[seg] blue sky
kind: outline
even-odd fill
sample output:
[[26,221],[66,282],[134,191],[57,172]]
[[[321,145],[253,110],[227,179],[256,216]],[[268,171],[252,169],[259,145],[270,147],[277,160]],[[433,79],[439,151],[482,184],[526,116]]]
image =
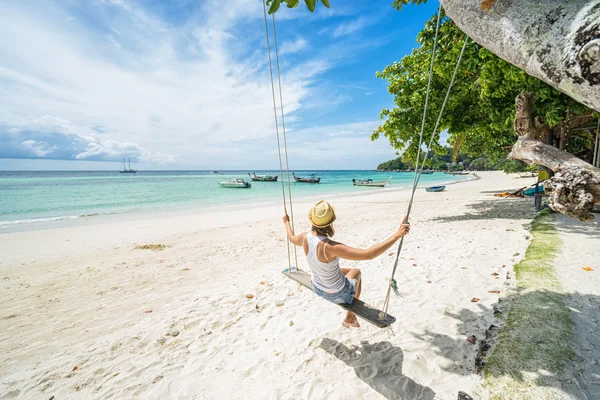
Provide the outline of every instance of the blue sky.
[[[278,165],[262,6],[259,0],[204,1],[196,0],[58,0],[41,3],[33,1],[5,0],[0,2],[0,86],[0,170],[53,169],[118,169],[120,157],[130,157],[138,169],[278,169]],[[438,9],[437,1],[396,11],[391,6],[392,1],[362,2],[331,0],[331,10],[320,6],[311,14],[302,3],[295,11],[283,8],[276,14],[290,169],[371,169],[396,155],[385,138],[371,143],[370,132],[379,125],[379,111],[394,104],[384,81],[375,78],[375,72],[410,53],[424,22]]]

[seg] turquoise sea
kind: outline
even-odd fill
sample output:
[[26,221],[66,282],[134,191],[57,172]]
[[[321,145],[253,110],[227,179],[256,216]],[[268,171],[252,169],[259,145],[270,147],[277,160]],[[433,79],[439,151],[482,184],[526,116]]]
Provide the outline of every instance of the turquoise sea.
[[[4,228],[64,219],[92,217],[105,214],[116,214],[222,204],[231,205],[256,204],[282,201],[281,175],[278,182],[252,182],[251,189],[229,189],[219,187],[218,183],[235,177],[249,180],[248,171],[223,171],[216,173],[209,171],[140,171],[136,174],[121,174],[117,171],[74,171],[16,172],[5,171],[0,173],[0,231]],[[344,171],[295,171],[296,175],[303,176],[314,173],[321,177],[321,184],[296,183],[290,178],[293,199],[308,197],[404,188],[409,188],[412,184],[414,173],[407,173],[342,170]],[[420,186],[468,179],[468,176],[453,176],[441,173],[421,176]],[[352,179],[363,179],[384,180],[392,176],[391,184],[384,188],[356,187],[352,185]],[[256,171],[257,174],[279,175],[278,171]],[[283,180],[287,186],[287,177]]]

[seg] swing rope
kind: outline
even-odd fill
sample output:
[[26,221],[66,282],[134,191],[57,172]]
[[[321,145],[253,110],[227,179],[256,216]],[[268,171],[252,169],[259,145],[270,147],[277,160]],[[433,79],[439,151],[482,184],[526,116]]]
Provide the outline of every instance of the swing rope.
[[[285,157],[288,188],[288,192],[290,209],[290,214],[292,230],[294,230],[294,219],[292,199],[291,186],[289,171],[289,162],[287,148],[287,140],[286,135],[284,114],[283,105],[282,93],[281,78],[279,60],[278,51],[278,47],[276,31],[275,17],[272,13],[272,20],[274,36],[274,40],[276,55],[276,62],[278,81],[282,125],[284,143],[284,147]],[[296,246],[293,246],[294,252],[294,257],[296,269],[298,270],[298,262],[297,255]],[[283,175],[282,177],[282,186],[283,184]]]
[[417,186],[426,162],[436,133],[444,110],[459,67],[465,49],[468,42],[468,35],[465,35],[463,46],[459,55],[449,86],[436,122],[430,141],[428,145],[428,149],[420,168],[419,175],[417,181]]
[[[469,38],[466,34],[464,42],[458,58],[441,108],[437,118],[436,123],[426,150],[422,163],[420,163],[420,150],[418,153],[417,161],[415,167],[415,178],[414,176],[412,191],[407,213],[407,219],[411,212],[415,193],[431,149],[435,135],[437,131],[458,70]],[[400,240],[393,269],[384,303],[384,309],[380,315],[381,321],[386,317],[389,306],[391,291],[392,289],[397,296],[399,293],[397,283],[394,277],[397,267],[401,250],[403,245],[404,237]],[[436,27],[436,35],[434,39],[434,48],[432,55],[430,70],[431,74],[437,40],[437,34],[438,30]],[[422,136],[420,136],[419,151],[422,144]],[[439,16],[441,9],[441,4],[438,13],[438,28],[439,26]],[[425,110],[427,107],[427,95],[426,99]],[[424,126],[425,113],[422,124]],[[431,81],[431,76],[429,78]]]
[[[439,29],[441,18],[441,12],[442,8],[441,2],[438,9],[436,27],[432,53],[430,63],[428,81],[427,87],[423,114],[420,132],[419,137],[419,143],[417,149],[417,155],[415,167],[415,174],[413,178],[413,195],[416,187],[418,166],[420,158],[421,148],[423,140],[423,136],[427,113],[429,96],[433,72],[433,68],[437,45]],[[412,207],[412,201],[413,197],[411,195],[411,200],[409,204],[408,213],[409,214]]]
[[[428,81],[420,133],[417,156],[417,161],[415,164],[415,175],[413,178],[413,185],[407,213],[407,223],[412,207],[417,181],[418,167],[423,137],[424,128],[426,119],[428,104],[431,83],[433,72],[434,59],[437,47],[437,43],[440,23],[442,6],[439,5],[433,47],[430,63]],[[384,302],[383,310],[379,316],[380,320],[384,320],[387,315],[389,307],[390,297],[392,289],[396,295],[399,295],[397,284],[394,278],[397,268],[399,260],[399,256],[401,252],[404,238],[402,236],[397,250],[394,264]]]
[[[281,184],[283,203],[284,213],[287,214],[287,207],[283,175],[283,167],[281,155],[281,150],[279,132],[279,127],[277,115],[277,110],[275,96],[275,89],[273,75],[273,70],[271,58],[271,52],[267,19],[266,4],[264,0],[261,1],[263,5],[265,29],[269,65],[272,96],[272,100],[275,124],[277,142],[280,176],[282,176],[282,180]],[[286,239],[288,259],[288,270],[291,270],[291,260],[290,243]],[[289,176],[289,169],[288,171],[288,178]],[[287,149],[286,154],[287,156]]]
[[[407,212],[407,221],[411,212],[415,193],[431,149],[432,144],[456,76],[469,36],[466,36],[441,108],[431,137],[425,152],[424,159],[420,163],[420,157],[427,112],[433,72],[433,68],[437,46],[442,7],[440,3],[438,12],[433,47],[430,63],[429,74],[418,146],[412,190]],[[263,6],[266,40],[267,44],[273,107],[275,123],[280,171],[282,178],[282,193],[284,211],[287,215],[287,205],[285,191],[285,184],[283,180],[283,164],[282,160],[277,111],[269,35],[267,19],[266,2],[261,0]],[[278,84],[283,137],[290,206],[292,230],[294,226],[290,176],[289,171],[289,163],[283,105],[281,79],[275,21],[274,15],[272,15]],[[396,255],[395,260],[386,295],[383,310],[379,315],[380,320],[387,318],[392,288],[395,294],[399,295],[397,283],[394,277],[398,266],[399,258],[403,245],[404,237],[400,240]],[[289,241],[287,241],[288,259],[288,271],[291,271],[291,255]],[[297,254],[294,246],[294,255],[297,267]]]

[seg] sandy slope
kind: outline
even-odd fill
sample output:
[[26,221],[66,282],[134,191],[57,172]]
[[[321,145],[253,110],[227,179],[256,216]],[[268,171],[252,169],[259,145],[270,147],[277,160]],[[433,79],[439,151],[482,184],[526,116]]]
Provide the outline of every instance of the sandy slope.
[[[471,393],[481,379],[472,372],[476,348],[465,340],[470,334],[479,337],[493,321],[492,306],[500,296],[487,292],[498,288],[503,294],[512,282],[505,280],[506,271],[520,258],[528,244],[527,225],[534,214],[532,200],[494,198],[489,192],[524,186],[532,180],[492,172],[482,174],[482,179],[450,186],[442,193],[428,193],[420,189],[397,275],[402,297],[393,297],[389,311],[397,318],[392,334],[364,323],[361,329],[346,330],[341,325],[343,310],[312,295],[278,272],[288,265],[280,207],[147,215],[141,218],[0,235],[0,325],[0,398],[170,398],[195,399],[252,398],[360,398],[455,399],[458,389]],[[368,246],[393,233],[406,209],[409,192],[369,190],[373,195],[329,199],[338,208],[337,240],[356,246]],[[394,257],[386,255],[369,262],[343,262],[342,266],[362,268],[364,277],[363,300],[380,307],[383,302]],[[311,203],[294,203],[297,231],[308,229],[306,213]],[[135,245],[161,243],[169,246],[161,251],[135,249]],[[306,270],[306,261],[299,256],[299,266]]]
[[575,338],[574,349],[576,353],[576,358],[566,374],[570,379],[560,382],[562,391],[568,393],[571,398],[590,400],[600,398],[600,315],[600,222],[597,217],[593,222],[583,223],[563,215],[557,215],[557,228],[559,236],[562,241],[562,252],[556,259],[554,263],[557,275],[567,296],[566,301],[573,311],[572,315],[575,325],[574,334]]

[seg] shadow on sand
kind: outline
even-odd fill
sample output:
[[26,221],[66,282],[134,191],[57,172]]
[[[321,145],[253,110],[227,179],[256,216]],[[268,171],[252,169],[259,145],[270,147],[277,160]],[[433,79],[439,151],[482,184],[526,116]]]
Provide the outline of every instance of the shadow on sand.
[[[488,200],[482,200],[472,204],[467,205],[468,211],[466,213],[455,215],[447,215],[438,217],[431,219],[432,221],[443,222],[448,222],[474,220],[507,219],[525,219],[530,220],[536,215],[537,211],[535,210],[532,198],[492,198]],[[523,202],[530,202],[531,207],[523,207]]]
[[[495,320],[489,321],[493,310],[480,305],[477,311],[463,309],[447,315],[461,322],[457,330],[476,335],[478,348],[485,336],[483,332],[476,332],[473,328],[478,325],[500,325],[510,306],[516,303],[538,305],[519,320],[519,327],[504,327],[501,334],[503,338],[494,349],[486,354],[489,358],[492,354],[504,360],[485,372],[493,377],[508,375],[517,382],[530,382],[534,385],[551,389],[569,398],[584,399],[600,399],[600,365],[597,361],[600,354],[600,335],[597,330],[600,320],[600,297],[592,294],[574,293],[567,294],[546,290],[536,290],[523,293],[517,290],[499,303],[494,304],[493,309],[502,311]],[[443,369],[448,372],[460,374],[459,364],[463,357],[463,352],[455,350],[465,347],[465,338],[457,339],[441,333],[426,331],[423,335],[414,335],[421,340],[428,341],[436,350],[437,354],[457,363]],[[551,338],[561,336],[560,325],[551,322],[553,314],[548,314],[548,304],[557,298],[564,302],[570,307],[570,315],[576,327],[571,340],[557,343]],[[574,360],[561,356],[574,352]],[[531,382],[532,373],[538,376]]]
[[596,237],[600,239],[600,215],[596,214],[594,220],[587,222],[581,222],[573,218],[559,217],[556,221],[556,227],[559,231],[563,231],[568,233],[581,234],[589,236]]
[[360,346],[349,347],[332,339],[324,338],[320,344],[320,348],[333,355],[354,369],[355,375],[387,399],[430,400],[435,399],[435,392],[429,388],[419,384],[401,373],[404,357],[402,349],[394,346],[388,341],[373,343],[363,341]]

